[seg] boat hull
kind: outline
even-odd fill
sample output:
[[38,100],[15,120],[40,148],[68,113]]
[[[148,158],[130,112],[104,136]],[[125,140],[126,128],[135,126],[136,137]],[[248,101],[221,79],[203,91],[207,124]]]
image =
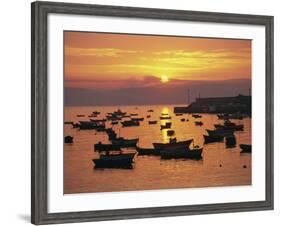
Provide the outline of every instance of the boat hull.
[[251,153],[252,151],[252,145],[242,144],[240,144],[241,152],[242,153]]
[[217,135],[213,136],[209,136],[203,135],[204,137],[204,143],[206,144],[216,142],[223,142],[224,138],[224,136]]
[[170,150],[184,148],[188,148],[192,142],[194,140],[186,140],[188,141],[184,141],[173,143],[153,143],[154,148],[158,150]]
[[177,159],[181,158],[190,159],[196,159],[198,160],[202,158],[202,153],[203,149],[202,148],[194,149],[190,149],[184,148],[182,149],[178,149],[171,151],[164,150],[160,152],[161,159]]
[[122,147],[120,148],[132,147],[136,147],[137,143],[138,143],[139,139],[115,139],[117,140],[112,140],[112,144],[115,145]]
[[133,161],[135,154],[135,153],[131,154],[127,154],[111,155],[103,155],[98,159],[93,159],[92,161],[94,162],[95,166],[95,168],[117,168],[132,169],[133,167]]

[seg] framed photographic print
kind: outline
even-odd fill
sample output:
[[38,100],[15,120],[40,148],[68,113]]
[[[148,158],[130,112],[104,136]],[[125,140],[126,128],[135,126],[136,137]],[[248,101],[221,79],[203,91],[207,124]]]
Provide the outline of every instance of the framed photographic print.
[[273,17],[266,16],[111,6],[47,2],[33,2],[32,7],[32,224],[44,224],[108,220],[261,210],[273,210]]

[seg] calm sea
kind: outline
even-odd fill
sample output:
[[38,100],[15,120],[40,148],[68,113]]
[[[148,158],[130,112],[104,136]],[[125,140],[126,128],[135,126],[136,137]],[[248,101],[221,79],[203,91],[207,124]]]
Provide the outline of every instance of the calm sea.
[[[147,148],[152,147],[152,142],[168,142],[169,140],[165,130],[160,131],[160,124],[166,122],[163,120],[159,120],[161,113],[168,113],[173,119],[165,121],[172,121],[172,128],[178,141],[190,139],[194,139],[196,145],[203,146],[203,156],[202,160],[190,160],[186,159],[170,160],[161,160],[156,156],[138,156],[136,157],[133,169],[95,169],[91,159],[98,158],[98,153],[94,151],[93,145],[98,142],[109,143],[108,139],[106,134],[92,130],[83,130],[73,129],[71,125],[64,125],[64,134],[74,136],[74,144],[64,144],[64,193],[106,192],[115,191],[143,190],[181,188],[187,188],[217,186],[251,185],[251,154],[240,154],[239,143],[251,144],[251,119],[247,118],[240,120],[232,120],[233,122],[244,124],[244,131],[239,132],[235,132],[238,145],[234,148],[226,148],[224,143],[203,144],[203,134],[206,134],[206,129],[214,129],[214,124],[224,122],[218,119],[216,115],[208,114],[202,114],[202,119],[194,119],[189,113],[182,116],[176,116],[173,112],[173,105],[163,106],[157,105],[153,106],[116,106],[70,107],[65,107],[65,121],[72,121],[76,122],[85,120],[89,120],[88,116],[94,111],[100,111],[101,113],[97,118],[104,118],[106,113],[115,111],[119,108],[129,114],[134,113],[139,115],[135,117],[145,117],[144,121],[140,123],[140,127],[122,127],[120,124],[112,126],[110,122],[106,122],[106,127],[113,127],[119,136],[127,138],[139,138],[138,146]],[[204,126],[196,126],[194,122],[195,120],[204,122]],[[147,121],[158,120],[156,125],[149,125]],[[84,114],[86,117],[77,117],[78,114]],[[189,119],[189,121],[181,122],[182,118]],[[151,108],[155,112],[146,112]],[[152,115],[148,119],[147,115]]]

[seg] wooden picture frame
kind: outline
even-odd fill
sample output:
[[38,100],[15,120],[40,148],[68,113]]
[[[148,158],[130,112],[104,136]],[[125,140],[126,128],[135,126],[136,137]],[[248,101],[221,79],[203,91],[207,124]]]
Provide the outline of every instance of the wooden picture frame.
[[[32,14],[32,56],[31,60],[32,64],[32,137],[32,170],[31,174],[32,178],[32,201],[32,224],[39,224],[66,223],[77,222],[96,221],[126,219],[138,218],[161,217],[186,215],[220,213],[247,211],[268,210],[273,209],[273,97],[273,16],[267,16],[205,12],[160,9],[142,8],[96,5],[48,2],[35,2],[31,4]],[[260,147],[265,148],[266,176],[265,190],[266,192],[264,201],[253,201],[232,203],[212,204],[161,207],[139,208],[111,210],[88,211],[53,213],[48,213],[47,155],[48,139],[48,99],[47,95],[48,89],[47,85],[48,83],[47,68],[48,63],[47,48],[48,23],[47,16],[52,13],[57,14],[88,15],[117,17],[154,19],[163,20],[205,22],[235,24],[260,25],[265,27],[266,39],[266,73],[266,147]]]

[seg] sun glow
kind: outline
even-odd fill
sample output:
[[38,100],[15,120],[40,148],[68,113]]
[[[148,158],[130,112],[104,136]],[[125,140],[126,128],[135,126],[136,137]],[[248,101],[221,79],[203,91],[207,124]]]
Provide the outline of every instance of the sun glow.
[[161,77],[161,82],[164,83],[170,82],[169,81],[169,80],[168,76],[164,75],[162,76]]

